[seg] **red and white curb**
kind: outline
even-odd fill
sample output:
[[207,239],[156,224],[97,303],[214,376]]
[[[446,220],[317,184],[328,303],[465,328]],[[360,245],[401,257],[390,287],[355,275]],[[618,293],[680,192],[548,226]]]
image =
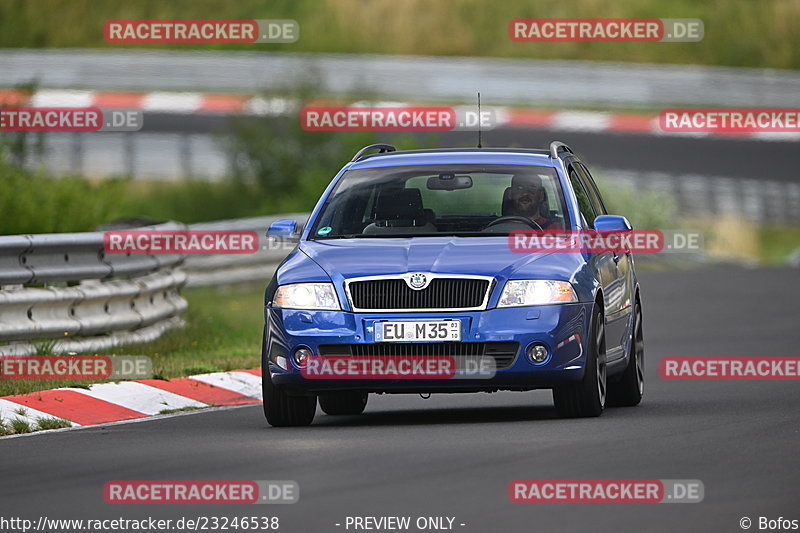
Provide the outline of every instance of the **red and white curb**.
[[[278,97],[268,98],[243,94],[224,94],[189,92],[107,92],[84,90],[43,89],[30,93],[18,90],[0,90],[0,106],[65,107],[87,107],[135,109],[147,112],[185,114],[199,113],[240,114],[266,116],[287,114],[297,103],[291,99]],[[658,115],[614,112],[551,110],[497,106],[484,106],[484,110],[494,110],[496,126],[551,129],[580,132],[602,132],[687,137],[720,137],[777,141],[800,141],[800,133],[757,132],[723,133],[664,132],[659,128]],[[381,102],[371,104],[377,106],[417,106],[421,105],[402,102]],[[319,105],[371,105],[363,102],[354,104],[330,101]]]
[[96,384],[84,388],[62,388],[0,398],[0,420],[7,422],[18,418],[34,426],[40,419],[64,419],[72,426],[89,426],[121,421],[139,419],[175,410],[260,403],[262,396],[260,367],[256,369],[211,373],[167,380],[154,379]]

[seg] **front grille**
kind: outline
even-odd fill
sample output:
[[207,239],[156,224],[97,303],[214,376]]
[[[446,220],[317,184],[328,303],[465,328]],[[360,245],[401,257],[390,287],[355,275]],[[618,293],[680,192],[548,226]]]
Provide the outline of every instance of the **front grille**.
[[348,284],[354,308],[359,309],[392,310],[415,309],[460,309],[477,308],[482,306],[490,283],[487,279],[455,278],[434,278],[425,289],[417,290],[411,289],[404,279],[388,279],[357,281]]
[[502,369],[511,366],[518,350],[519,343],[515,342],[478,342],[474,343],[460,342],[450,343],[386,343],[364,344],[334,344],[320,345],[318,349],[321,356],[334,355],[372,356],[376,357],[385,356],[450,356],[456,358],[467,358],[484,356],[494,358],[496,369]]

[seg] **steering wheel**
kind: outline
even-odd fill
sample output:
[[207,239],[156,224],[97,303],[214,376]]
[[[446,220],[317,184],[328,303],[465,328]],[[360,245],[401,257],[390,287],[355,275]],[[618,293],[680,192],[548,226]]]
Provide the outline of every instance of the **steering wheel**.
[[536,222],[526,217],[520,216],[501,216],[488,224],[484,229],[485,230],[491,227],[496,225],[501,224],[508,222],[514,222],[523,223],[529,226],[533,229],[543,230],[543,228]]

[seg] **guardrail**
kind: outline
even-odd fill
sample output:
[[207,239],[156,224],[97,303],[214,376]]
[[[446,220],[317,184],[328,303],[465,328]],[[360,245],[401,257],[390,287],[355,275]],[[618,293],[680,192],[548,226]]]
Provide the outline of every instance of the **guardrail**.
[[[154,339],[164,331],[181,323],[179,317],[188,305],[178,292],[188,279],[186,273],[177,268],[184,259],[179,255],[128,255],[106,254],[103,247],[103,232],[0,236],[0,342],[8,343],[0,347],[0,354],[28,354],[46,351],[55,353],[100,350],[121,344]],[[173,222],[141,229],[160,230],[184,229],[184,225]]]
[[271,216],[226,220],[207,223],[194,224],[188,227],[194,230],[254,230],[259,234],[260,250],[253,254],[202,255],[190,256],[184,261],[183,268],[188,274],[187,286],[202,286],[270,279],[278,265],[295,245],[288,243],[272,242],[265,236],[265,231],[272,222],[281,219],[296,219],[303,226],[310,213],[292,213]]
[[203,286],[269,279],[293,245],[269,242],[264,231],[273,221],[283,218],[293,218],[305,223],[307,212],[281,215],[220,221],[189,226],[173,222],[140,228],[146,230],[256,230],[260,236],[260,249],[254,254],[184,255],[106,254],[103,245],[103,232],[0,236],[0,355],[15,355],[101,351],[120,345],[151,341],[170,329],[184,324],[180,316],[188,307],[179,291],[184,286]]
[[604,183],[627,186],[639,192],[652,191],[666,200],[674,201],[678,214],[682,216],[695,216],[701,218],[711,216],[732,216],[760,225],[800,225],[800,182],[733,178],[692,174],[670,174],[659,172],[633,171],[622,169],[595,169],[600,176],[601,189]]
[[[10,86],[37,81],[41,87],[76,89],[90,87],[94,90],[188,90],[233,92],[278,91],[311,81],[328,95],[373,94],[386,98],[417,102],[422,94],[430,101],[451,102],[473,102],[477,90],[482,90],[485,104],[542,105],[586,104],[610,107],[648,106],[737,107],[796,107],[800,73],[785,70],[725,67],[556,60],[378,55],[236,52],[146,51],[68,49],[56,50],[4,49],[0,55],[0,70],[4,75],[0,85]],[[147,107],[157,111],[160,102],[154,99]],[[482,80],[479,85],[464,80]]]

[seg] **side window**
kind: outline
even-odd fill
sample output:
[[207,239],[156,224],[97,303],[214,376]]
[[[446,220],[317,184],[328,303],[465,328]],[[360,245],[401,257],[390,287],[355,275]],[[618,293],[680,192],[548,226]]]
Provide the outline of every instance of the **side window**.
[[589,227],[596,217],[596,215],[589,198],[579,176],[573,166],[574,165],[569,165],[568,170],[571,184],[576,196],[584,227]]
[[575,165],[578,172],[581,176],[588,192],[591,201],[598,215],[603,214],[607,214],[607,211],[600,195],[598,189],[587,168],[582,163],[576,163]]

